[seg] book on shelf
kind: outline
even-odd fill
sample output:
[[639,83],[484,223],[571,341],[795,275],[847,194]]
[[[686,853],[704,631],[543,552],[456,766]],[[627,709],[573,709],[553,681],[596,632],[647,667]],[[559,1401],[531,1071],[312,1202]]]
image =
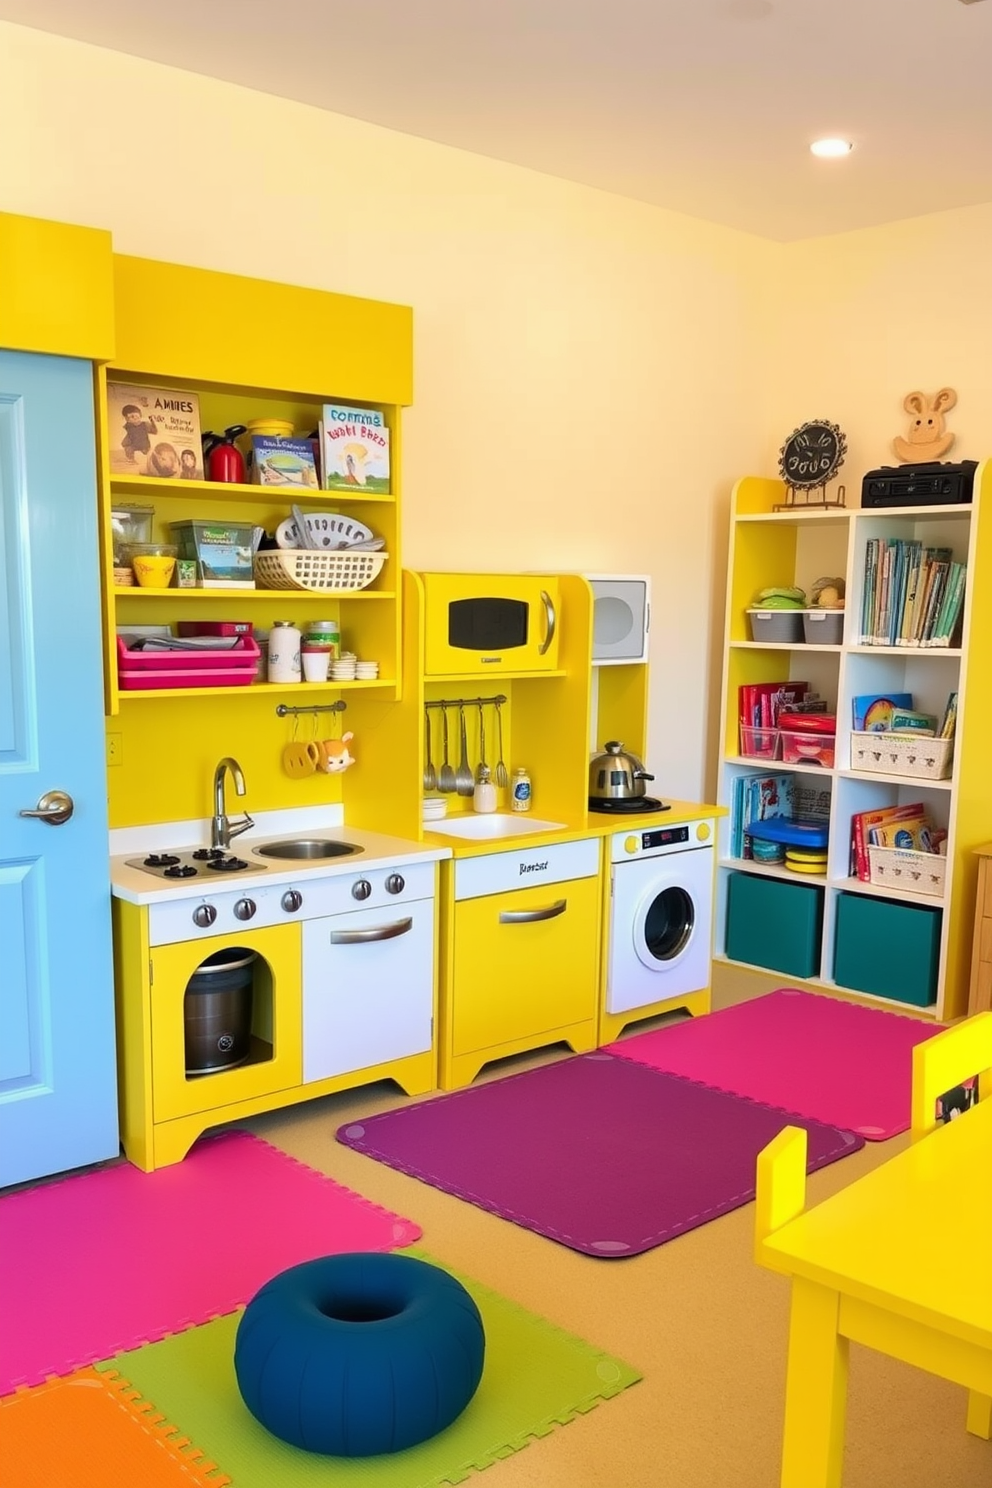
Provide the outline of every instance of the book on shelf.
[[963,608],[967,565],[954,561],[951,549],[944,547],[927,547],[915,540],[873,538],[866,543],[860,626],[860,644],[900,647],[949,647],[954,639]]
[[389,430],[381,411],[328,403],[324,408],[320,424],[320,440],[323,489],[355,492],[363,490],[375,494],[388,494],[390,490],[390,447]]
[[741,860],[751,860],[752,852],[747,830],[753,823],[779,817],[829,820],[830,790],[816,782],[784,772],[757,772],[736,776],[733,783],[730,826],[730,857]]
[[873,694],[855,696],[852,700],[852,724],[855,732],[885,732],[891,729],[893,716],[897,710],[907,710],[913,707],[913,696],[908,693],[892,693],[887,695]]
[[111,476],[138,476],[158,480],[204,479],[198,396],[195,392],[107,381],[109,467]]
[[938,737],[945,739],[953,739],[955,735],[958,701],[958,693],[955,691],[950,694],[938,732]]
[[869,845],[880,845],[872,839],[871,834],[881,828],[887,828],[895,823],[917,820],[925,816],[925,806],[921,801],[912,804],[879,808],[854,814],[851,819],[851,874],[864,882],[870,882],[870,862],[868,852]]
[[815,711],[826,711],[826,702],[811,692],[809,682],[789,679],[741,685],[738,689],[739,722],[747,728],[776,728],[780,714],[784,712]]
[[298,489],[317,489],[319,485],[313,443],[310,439],[279,438],[268,436],[252,436],[251,479],[254,484],[294,487]]

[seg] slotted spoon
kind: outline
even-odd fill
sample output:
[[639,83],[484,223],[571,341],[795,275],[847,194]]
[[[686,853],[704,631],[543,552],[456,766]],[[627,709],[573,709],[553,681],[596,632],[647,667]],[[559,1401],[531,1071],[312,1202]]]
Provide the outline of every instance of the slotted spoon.
[[494,781],[498,788],[503,789],[507,788],[509,781],[508,771],[503,759],[503,746],[501,704],[497,701],[495,705],[497,726],[498,760],[494,772]]
[[438,787],[441,792],[450,793],[456,791],[456,781],[455,772],[449,762],[449,745],[447,711],[446,706],[441,705],[442,721],[442,749],[443,759],[438,778]]

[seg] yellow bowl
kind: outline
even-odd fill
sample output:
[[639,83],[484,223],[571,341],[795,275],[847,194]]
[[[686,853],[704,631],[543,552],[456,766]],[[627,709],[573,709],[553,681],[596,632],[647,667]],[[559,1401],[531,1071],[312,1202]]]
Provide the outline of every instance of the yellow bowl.
[[248,421],[246,426],[249,436],[265,436],[279,438],[292,438],[294,431],[294,425],[292,421],[264,417]]
[[170,585],[175,569],[176,557],[148,555],[135,557],[132,561],[132,567],[139,586],[157,588],[165,588]]

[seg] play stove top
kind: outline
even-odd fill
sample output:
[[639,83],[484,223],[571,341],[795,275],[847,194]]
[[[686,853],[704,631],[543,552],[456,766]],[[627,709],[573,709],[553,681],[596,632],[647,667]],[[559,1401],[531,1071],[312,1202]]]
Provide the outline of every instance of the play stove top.
[[621,816],[653,813],[670,809],[668,805],[655,798],[644,796],[632,798],[614,799],[589,798],[588,807],[590,811]]
[[229,851],[219,848],[202,848],[197,850],[161,852],[150,854],[144,857],[126,860],[127,866],[137,868],[169,882],[182,882],[198,878],[204,881],[217,880],[236,875],[267,872],[266,866],[239,858]]

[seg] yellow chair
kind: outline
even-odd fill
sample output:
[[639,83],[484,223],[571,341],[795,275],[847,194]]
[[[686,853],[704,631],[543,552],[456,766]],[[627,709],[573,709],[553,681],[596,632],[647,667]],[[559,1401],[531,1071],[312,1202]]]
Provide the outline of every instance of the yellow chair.
[[[979,1100],[992,1098],[992,1011],[979,1014],[914,1047],[912,1070],[911,1133],[914,1142],[924,1138],[937,1127],[936,1104],[939,1097],[972,1076],[979,1074]],[[967,1428],[970,1433],[987,1440],[992,1438],[992,1397],[969,1392],[967,1419]]]

